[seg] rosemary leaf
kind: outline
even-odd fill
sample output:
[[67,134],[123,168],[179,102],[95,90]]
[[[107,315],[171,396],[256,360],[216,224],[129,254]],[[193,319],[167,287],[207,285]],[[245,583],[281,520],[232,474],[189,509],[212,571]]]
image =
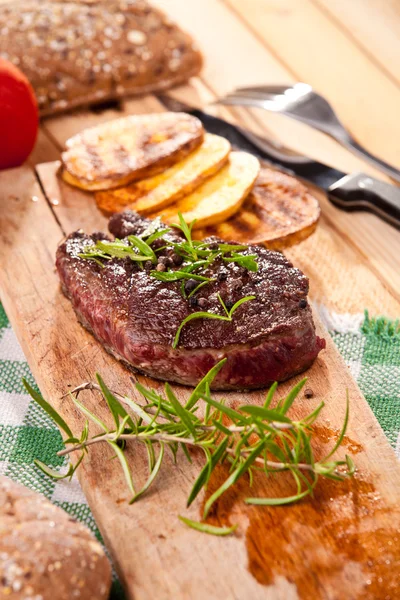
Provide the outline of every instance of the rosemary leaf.
[[131,504],[137,501],[149,488],[156,478],[158,474],[163,461],[164,453],[164,444],[160,442],[160,448],[159,455],[156,462],[153,467],[149,476],[145,484],[142,489],[133,496],[129,503]]
[[345,458],[348,469],[348,473],[350,476],[354,475],[356,469],[355,464],[351,457],[350,456],[346,454]]
[[136,247],[143,256],[147,256],[149,260],[151,260],[155,265],[157,262],[157,258],[154,252],[148,243],[142,239],[137,236],[133,235],[129,235],[127,239],[128,239],[131,244]]
[[152,417],[138,404],[133,400],[130,398],[126,396],[124,396],[124,400],[126,403],[131,409],[134,412],[144,421],[149,424],[152,422]]
[[266,450],[270,452],[276,458],[283,463],[287,463],[289,458],[284,452],[278,444],[277,444],[273,441],[269,441],[267,444]]
[[209,283],[209,281],[204,281],[200,283],[189,293],[190,294],[186,297],[190,298],[194,295],[203,287]]
[[213,420],[212,422],[215,427],[221,432],[229,436],[231,433],[229,429],[222,424],[223,423],[217,420]]
[[96,372],[96,378],[105,399],[109,407],[114,419],[117,429],[119,425],[119,417],[123,418],[127,418],[127,421],[132,428],[135,426],[130,416],[120,402],[105,384],[100,375]]
[[177,348],[181,332],[184,326],[191,321],[202,318],[214,319],[226,321],[232,320],[228,317],[202,311],[199,312],[191,313],[183,320],[179,326],[174,339],[172,346],[175,350]]
[[195,482],[189,495],[187,502],[187,507],[189,507],[198,495],[201,490],[208,482],[213,470],[220,460],[224,453],[228,444],[229,439],[225,438],[220,444],[212,455],[207,448],[203,448],[206,455],[206,463]]
[[41,461],[35,458],[34,464],[45,474],[55,480],[62,480],[70,477],[71,473],[74,469],[72,464],[70,464],[67,473],[63,474],[56,470],[49,467]]
[[226,262],[234,262],[250,271],[254,272],[258,272],[258,265],[256,260],[258,255],[249,255],[233,254],[232,257],[225,257],[222,259]]
[[67,424],[58,412],[43,398],[41,394],[32,388],[28,381],[24,378],[22,378],[23,385],[32,398],[40,405],[54,422],[66,433],[69,438],[73,438],[73,433]]
[[146,450],[148,455],[148,459],[149,471],[151,472],[153,469],[155,465],[155,458],[154,443],[146,439],[145,444]]
[[263,406],[264,406],[265,409],[268,409],[272,401],[273,397],[278,385],[278,382],[274,382],[270,388],[266,397],[266,399]]
[[308,416],[304,418],[302,422],[306,424],[307,426],[311,426],[313,422],[317,419],[321,411],[324,407],[325,403],[322,401],[313,412],[308,415]]
[[231,527],[220,527],[214,526],[210,524],[194,521],[189,519],[182,516],[177,517],[185,524],[193,529],[201,532],[218,536],[226,536],[232,534],[237,529],[238,525],[234,525]]
[[208,372],[198,384],[191,394],[185,406],[186,409],[189,410],[194,406],[203,393],[207,392],[206,387],[212,383],[218,373],[226,362],[228,358],[224,358],[208,371]]
[[171,231],[169,228],[166,228],[155,232],[146,239],[146,243],[150,246],[154,241],[162,237]]
[[244,473],[248,471],[249,467],[253,464],[256,459],[263,450],[265,445],[265,441],[261,441],[251,452],[245,461],[240,465],[237,468],[225,481],[210,497],[205,504],[204,509],[203,518],[206,518],[211,508],[215,501],[241,477]]
[[310,490],[307,490],[291,496],[279,498],[246,498],[245,501],[246,504],[258,505],[267,506],[279,506],[294,503],[310,494]]
[[246,296],[237,301],[230,310],[229,313],[229,315],[232,319],[232,317],[234,313],[243,303],[254,300],[257,297],[253,296]]
[[182,450],[186,457],[189,463],[192,464],[192,460],[189,452],[187,446],[183,443],[179,444],[181,445]]
[[82,413],[101,428],[105,433],[109,433],[109,430],[105,423],[101,420],[84,406],[80,401],[70,393],[70,396],[75,405],[77,406]]
[[192,279],[203,282],[210,282],[211,280],[210,278],[192,273],[187,272],[185,271],[178,270],[174,271],[164,271],[166,272],[159,271],[151,271],[150,274],[151,275],[158,280],[166,282],[171,282],[178,281],[184,279]]
[[248,249],[248,245],[238,245],[230,244],[220,243],[218,244],[219,250],[220,250],[225,253],[235,251],[245,250]]
[[337,450],[341,444],[346,433],[349,417],[349,397],[348,388],[346,391],[346,406],[345,417],[341,431],[339,436],[334,446],[327,456],[326,455],[325,460],[333,455]]
[[290,424],[291,420],[287,417],[276,410],[266,409],[262,407],[254,405],[245,405],[241,407],[240,406],[240,410],[253,416],[259,418],[269,421],[286,423]]
[[249,420],[246,416],[232,408],[228,407],[221,402],[219,402],[211,397],[204,394],[200,397],[212,406],[225,414],[232,420],[239,423],[244,425],[249,424]]
[[282,414],[286,414],[294,402],[301,390],[304,386],[307,381],[307,378],[303,378],[299,383],[295,385],[286,397],[282,405],[281,410]]
[[118,446],[117,442],[113,441],[108,442],[112,447],[116,456],[119,460],[125,477],[126,482],[131,493],[135,496],[135,490],[131,472],[123,450]]
[[192,419],[192,414],[184,407],[180,403],[173,392],[171,386],[167,383],[165,383],[165,391],[168,399],[172,405],[175,410],[177,415],[181,420],[184,425],[194,438],[196,437],[196,431]]

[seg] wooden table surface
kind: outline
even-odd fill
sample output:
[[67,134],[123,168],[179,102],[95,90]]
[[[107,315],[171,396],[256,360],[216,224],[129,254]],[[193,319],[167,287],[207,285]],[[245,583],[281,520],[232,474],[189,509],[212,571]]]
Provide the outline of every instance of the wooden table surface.
[[[169,93],[190,104],[203,107],[216,97],[239,85],[304,81],[326,95],[354,136],[370,150],[400,168],[400,5],[394,0],[158,0],[157,4],[194,35],[205,54],[205,66],[201,77]],[[255,564],[260,561],[259,578],[248,573],[243,536],[223,541],[208,535],[206,542],[189,529],[180,530],[159,508],[168,505],[168,515],[179,514],[193,472],[175,471],[166,488],[161,488],[142,505],[120,503],[123,476],[115,474],[105,452],[92,452],[81,473],[81,483],[131,598],[274,598],[367,598],[383,600],[391,584],[398,586],[394,563],[379,580],[378,592],[368,591],[364,572],[342,553],[343,541],[338,523],[348,509],[358,515],[359,493],[349,492],[347,510],[341,496],[325,530],[320,527],[321,516],[288,510],[293,520],[281,523],[278,512],[276,519],[248,521],[248,513],[243,512],[242,521],[251,523],[246,540],[254,541],[259,533],[265,546],[254,545]],[[9,252],[2,274],[7,309],[28,357],[28,361],[43,393],[58,402],[67,382],[80,383],[95,365],[113,388],[127,375],[80,327],[73,328],[70,304],[59,296],[58,281],[52,269],[54,252],[62,230],[67,233],[81,225],[83,217],[60,192],[56,177],[47,177],[55,165],[38,168],[42,190],[29,169],[4,174],[0,191],[7,200],[0,215],[8,226],[0,229],[8,240],[20,234],[21,222],[34,240],[18,237],[18,253]],[[366,308],[374,315],[400,316],[400,232],[367,213],[348,214],[333,207],[324,195],[314,190],[321,202],[322,217],[315,235],[286,253],[309,276],[311,298],[332,313],[360,314]],[[377,503],[362,521],[370,538],[361,544],[375,556],[381,543],[378,525],[391,544],[393,527],[398,527],[398,462],[330,339],[329,350],[310,372],[314,388],[330,398],[326,413],[333,428],[339,425],[339,395],[349,387],[352,407],[349,435],[363,445],[356,459],[361,473],[369,477],[382,497],[384,510]],[[280,140],[295,149],[348,172],[361,170],[379,178],[386,178],[325,136],[284,118],[254,110],[218,108],[218,113]],[[58,159],[67,138],[87,126],[127,114],[163,110],[155,96],[123,101],[120,107],[102,111],[86,110],[43,120],[29,167]],[[316,521],[306,548],[294,545],[292,555],[302,557],[302,561],[279,563],[274,584],[262,577],[271,554],[278,553],[275,542],[284,539],[283,530],[293,531],[304,519]],[[156,532],[166,530],[162,537],[169,542],[160,552]],[[327,536],[339,541],[320,554]],[[66,419],[72,418],[69,407],[57,406]],[[18,291],[19,301],[14,301],[20,280],[29,287]],[[31,203],[32,189],[44,202]],[[144,472],[144,462],[135,455],[140,473]],[[70,353],[70,335],[79,351]],[[38,290],[45,290],[46,310]],[[348,534],[349,523],[344,520],[343,536]],[[29,266],[23,257],[32,249]],[[28,210],[21,221],[17,210]],[[161,529],[154,530],[154,520],[158,518]],[[279,535],[271,537],[271,523]],[[93,218],[100,219],[99,213],[91,211]],[[12,201],[17,202],[14,215]],[[297,590],[288,581],[296,582]]]
[[[175,90],[171,94],[200,107],[239,85],[305,81],[326,96],[350,131],[367,149],[400,168],[400,121],[398,114],[400,103],[400,5],[397,0],[260,0],[202,0],[198,2],[183,0],[157,0],[157,4],[196,37],[205,57],[205,66],[201,77]],[[400,233],[376,217],[365,213],[348,214],[335,208],[322,198],[323,217],[318,232],[298,248],[288,253],[311,277],[311,293],[315,301],[338,313],[358,313],[367,308],[371,313],[396,317],[400,316]],[[360,170],[385,180],[385,176],[325,136],[287,118],[255,109],[213,109],[214,113],[241,122],[283,142],[294,149],[347,172]],[[38,142],[30,161],[31,165],[56,159],[68,137],[86,126],[121,115],[121,111],[107,110],[100,113],[86,110],[42,121]],[[124,114],[160,110],[158,101],[152,96],[141,99],[126,100],[120,108]]]

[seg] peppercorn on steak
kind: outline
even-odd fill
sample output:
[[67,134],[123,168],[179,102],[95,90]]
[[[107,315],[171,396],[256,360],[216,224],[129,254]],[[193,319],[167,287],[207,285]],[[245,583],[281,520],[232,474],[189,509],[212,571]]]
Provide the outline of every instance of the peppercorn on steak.
[[109,229],[113,237],[100,233],[89,235],[80,231],[73,233],[58,247],[56,264],[64,293],[70,300],[80,322],[117,358],[136,370],[156,378],[194,386],[219,361],[227,359],[213,383],[214,389],[251,389],[268,386],[274,381],[282,381],[308,368],[326,343],[316,335],[310,307],[307,301],[308,278],[280,253],[262,247],[223,243],[219,238],[209,238],[203,241],[193,241],[190,229],[181,218],[179,227],[168,228],[159,220],[147,220],[131,210],[114,215],[110,220]]

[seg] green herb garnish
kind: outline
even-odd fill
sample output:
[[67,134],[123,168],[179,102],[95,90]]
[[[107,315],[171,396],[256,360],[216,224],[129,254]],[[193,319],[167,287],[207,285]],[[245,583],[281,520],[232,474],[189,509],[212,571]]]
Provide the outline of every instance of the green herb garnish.
[[197,312],[189,314],[180,324],[176,333],[172,347],[175,349],[178,345],[179,340],[182,329],[187,323],[193,320],[201,318],[215,319],[225,321],[231,322],[234,313],[240,305],[244,303],[255,299],[255,296],[248,296],[241,299],[233,305],[231,309],[228,310],[220,295],[218,293],[218,298],[224,310],[225,315],[220,315],[213,313],[202,311]]
[[167,282],[171,282],[178,281],[182,279],[188,279],[186,280],[192,279],[204,282],[208,282],[212,281],[212,279],[204,276],[179,270],[173,271],[164,271],[166,272],[158,271],[151,271],[150,274],[157,279],[161,281]]
[[[228,464],[230,471],[222,485],[209,497],[205,505],[203,519],[205,519],[214,503],[244,475],[251,479],[255,471],[268,477],[270,473],[286,472],[292,474],[296,492],[281,498],[255,497],[244,499],[247,504],[275,506],[293,503],[311,495],[320,477],[342,480],[353,475],[355,470],[353,460],[347,455],[344,460],[332,460],[331,457],[343,440],[348,422],[349,400],[347,395],[345,417],[341,433],[332,449],[325,458],[316,462],[311,442],[314,422],[324,406],[323,402],[311,413],[299,420],[292,420],[287,413],[306,382],[305,378],[272,408],[272,402],[276,393],[277,383],[270,388],[263,407],[250,404],[234,409],[210,396],[210,387],[213,380],[225,363],[225,358],[209,372],[191,393],[185,404],[179,401],[170,385],[166,382],[164,395],[137,383],[135,389],[147,402],[142,404],[127,396],[110,390],[98,374],[96,383],[85,383],[68,394],[85,418],[85,426],[79,436],[74,436],[62,417],[23,379],[25,387],[32,397],[68,436],[64,441],[66,448],[58,452],[59,457],[75,452],[81,452],[76,465],[70,464],[67,474],[63,475],[39,461],[34,462],[45,474],[55,478],[72,477],[92,444],[107,443],[120,463],[131,497],[130,503],[137,501],[151,487],[161,469],[167,447],[177,460],[180,451],[191,462],[189,448],[201,450],[205,458],[205,463],[192,487],[187,503],[188,507],[206,487],[217,465]],[[125,444],[130,443],[143,443],[148,455],[148,476],[143,486],[138,491],[125,452]],[[84,390],[98,390],[107,404],[112,425],[106,424],[80,402],[76,397]],[[236,527],[223,528],[179,517],[186,525],[203,532],[216,535],[229,535]],[[88,420],[94,422],[102,432],[89,436]],[[201,418],[197,413],[201,399],[206,405],[205,415]]]
[[226,536],[232,534],[237,529],[238,525],[234,525],[230,527],[220,527],[205,523],[194,521],[185,517],[179,516],[178,518],[185,524],[191,528],[205,533],[214,535],[219,536]]
[[[217,258],[221,258],[224,262],[233,262],[253,272],[258,270],[257,255],[246,255],[239,253],[247,249],[246,245],[219,243],[207,243],[192,239],[192,230],[195,220],[188,224],[184,220],[182,214],[178,212],[179,222],[170,226],[179,230],[183,233],[185,239],[178,243],[166,239],[164,247],[154,250],[151,246],[155,241],[161,238],[172,229],[163,227],[159,218],[155,219],[141,235],[130,235],[124,240],[117,239],[113,241],[101,240],[89,246],[78,257],[93,260],[102,267],[104,266],[102,261],[114,258],[129,258],[134,261],[140,263],[150,260],[154,264],[158,263],[157,253],[168,248],[173,249],[183,260],[183,266],[176,270],[172,269],[162,272],[151,270],[150,275],[161,281],[177,281],[186,277],[179,274],[183,272],[192,273],[199,275]],[[202,281],[211,280],[203,277]]]

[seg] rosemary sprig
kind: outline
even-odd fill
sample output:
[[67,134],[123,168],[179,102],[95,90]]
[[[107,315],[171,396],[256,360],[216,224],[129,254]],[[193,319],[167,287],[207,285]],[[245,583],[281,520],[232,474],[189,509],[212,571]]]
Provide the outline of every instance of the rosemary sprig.
[[234,312],[244,303],[255,299],[255,296],[248,296],[242,298],[234,304],[230,310],[228,310],[219,293],[218,298],[224,310],[225,315],[219,315],[219,314],[201,311],[195,312],[190,314],[183,320],[179,326],[174,339],[172,347],[176,349],[178,345],[181,332],[183,328],[188,322],[201,318],[215,319],[225,321],[231,322],[233,317]]
[[[160,473],[167,447],[177,460],[180,451],[191,462],[189,449],[202,451],[206,460],[188,496],[187,506],[191,505],[201,491],[206,488],[217,465],[226,464],[230,472],[220,487],[210,496],[205,505],[203,519],[205,519],[214,503],[243,476],[248,476],[251,482],[255,470],[268,477],[270,473],[288,472],[293,476],[296,492],[283,498],[254,497],[244,500],[249,504],[274,506],[292,503],[311,495],[320,477],[341,480],[354,474],[355,466],[349,455],[342,460],[331,460],[332,453],[336,451],[343,440],[347,427],[349,411],[348,396],[344,423],[337,441],[325,458],[316,462],[311,442],[314,422],[322,410],[324,402],[300,420],[292,420],[287,414],[305,383],[305,378],[272,407],[277,385],[273,385],[269,391],[263,406],[248,404],[235,410],[210,395],[210,388],[213,380],[225,363],[225,358],[210,371],[191,393],[185,404],[181,404],[169,384],[165,384],[164,395],[136,383],[135,388],[147,403],[141,404],[129,397],[110,390],[98,374],[96,383],[83,384],[68,394],[76,406],[85,416],[85,425],[80,435],[76,437],[60,415],[24,379],[24,385],[30,394],[68,436],[64,443],[66,448],[57,454],[61,456],[79,452],[78,462],[70,466],[65,476],[36,460],[36,465],[47,475],[57,478],[73,476],[92,444],[107,443],[119,461],[131,496],[131,504],[147,492]],[[142,488],[137,490],[125,452],[126,443],[142,443],[148,452],[149,474]],[[112,428],[83,405],[77,398],[82,390],[99,390],[107,404],[113,423]],[[237,527],[221,528],[179,517],[186,525],[209,534],[229,536]],[[100,433],[89,436],[88,419],[100,429]],[[206,402],[204,418],[197,415],[200,401]]]
[[182,275],[182,272],[193,273],[192,278],[203,276],[198,271],[203,271],[218,258],[228,263],[233,262],[253,272],[258,271],[257,256],[242,254],[248,247],[244,245],[219,243],[207,243],[192,239],[192,230],[195,220],[188,224],[184,220],[182,214],[178,212],[179,222],[170,226],[183,232],[184,238],[180,243],[166,239],[163,247],[154,250],[151,245],[157,240],[163,237],[172,230],[163,226],[159,218],[155,219],[141,235],[130,235],[124,240],[115,239],[114,241],[100,240],[92,245],[88,245],[84,252],[77,255],[81,258],[93,260],[102,267],[104,266],[102,261],[114,258],[129,258],[135,262],[142,263],[150,260],[153,264],[157,264],[158,259],[157,255],[161,250],[170,249],[182,257],[184,264],[180,269],[169,269],[165,272],[160,272],[154,269],[149,274],[160,281],[176,281],[188,277]]

